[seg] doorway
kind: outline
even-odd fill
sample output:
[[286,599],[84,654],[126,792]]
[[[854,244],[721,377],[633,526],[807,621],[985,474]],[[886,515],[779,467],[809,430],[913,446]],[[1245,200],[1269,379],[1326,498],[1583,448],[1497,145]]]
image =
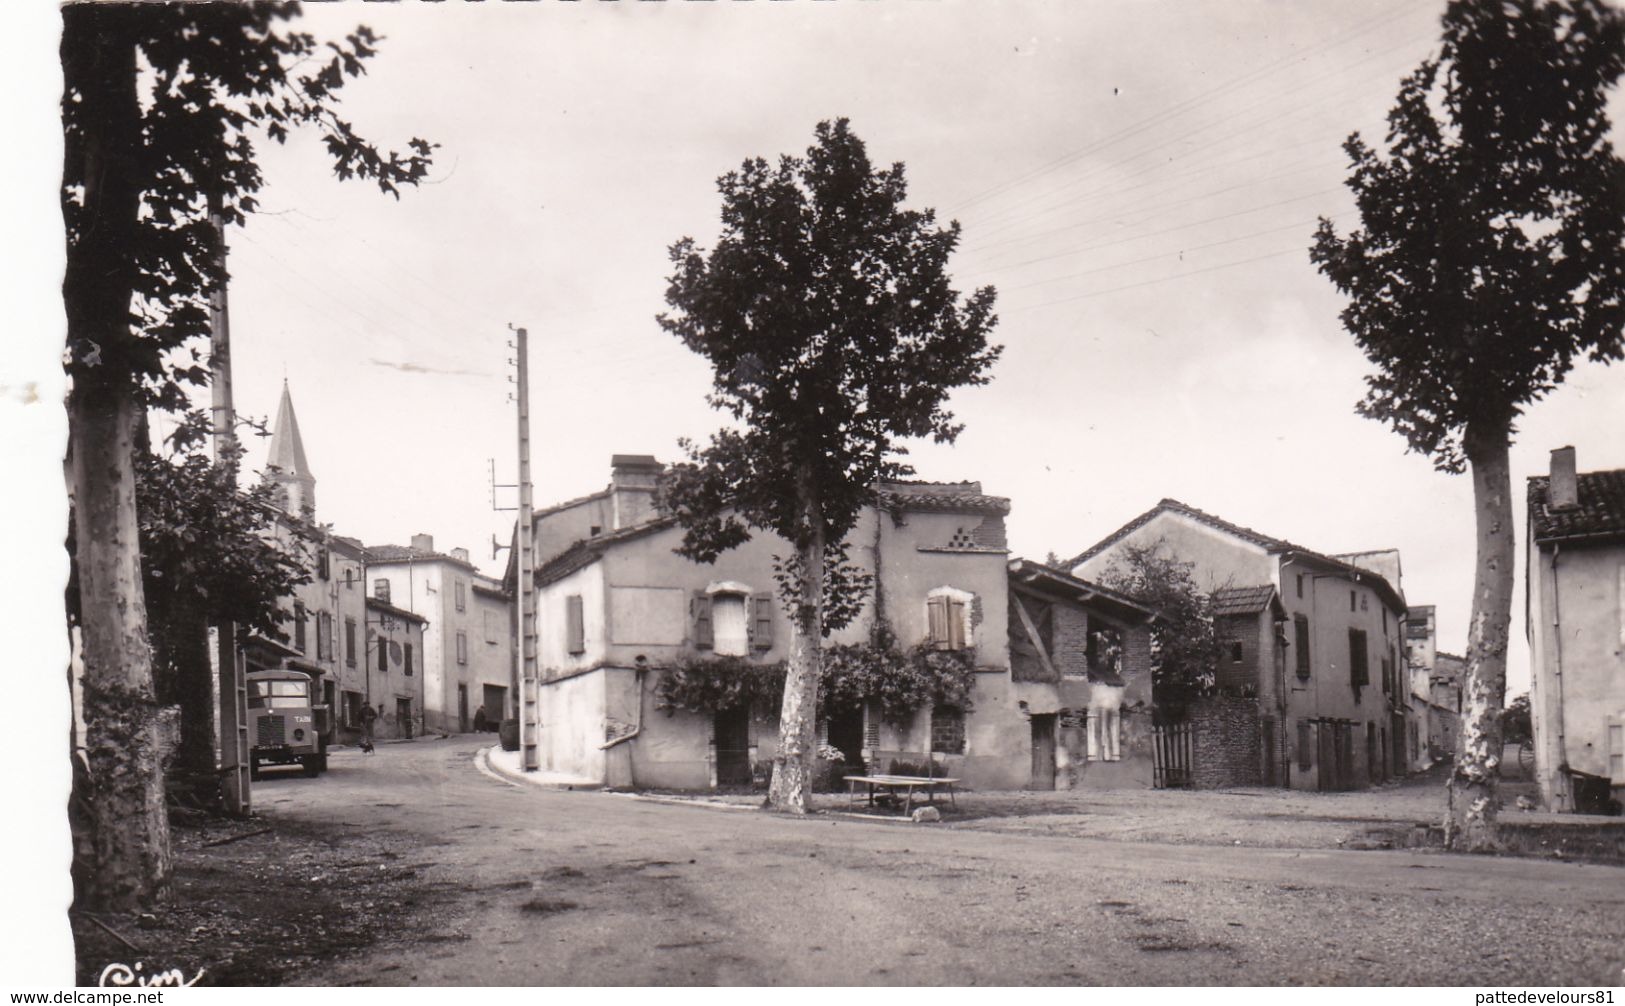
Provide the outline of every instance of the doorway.
[[714,717],[714,734],[717,786],[748,786],[752,780],[749,750],[749,712],[743,707],[717,712]]
[[828,744],[842,752],[844,764],[856,772],[863,772],[862,750],[864,746],[863,712],[861,707],[835,713],[829,717],[827,724]]
[[396,705],[397,732],[399,737],[410,740],[413,736],[413,726],[412,703],[410,698],[397,698]]
[[468,703],[468,690],[466,684],[457,685],[458,733],[467,733],[470,729]]
[[1032,746],[1032,769],[1031,788],[1037,790],[1054,790],[1056,777],[1056,714],[1036,714],[1031,716]]

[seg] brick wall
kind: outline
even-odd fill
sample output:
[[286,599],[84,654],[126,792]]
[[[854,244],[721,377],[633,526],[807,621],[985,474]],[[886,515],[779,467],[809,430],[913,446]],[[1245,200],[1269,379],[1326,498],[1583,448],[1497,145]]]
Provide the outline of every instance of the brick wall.
[[[1215,619],[1215,629],[1222,646],[1215,677],[1217,687],[1238,695],[1243,689],[1252,688],[1255,695],[1260,681],[1259,615],[1219,617]],[[1241,652],[1240,662],[1233,660],[1233,646],[1239,644]]]
[[974,530],[972,537],[976,548],[995,549],[1008,549],[1005,520],[1002,515],[989,514],[983,517]]
[[1262,785],[1262,755],[1258,703],[1256,699],[1227,696],[1215,696],[1199,700],[1188,708],[1188,719],[1193,727],[1193,781],[1196,788],[1215,788]]
[[1087,660],[1088,646],[1088,618],[1085,612],[1068,604],[1055,604],[1051,610],[1051,637],[1052,647],[1051,658],[1058,672],[1064,675],[1086,675],[1088,668]]

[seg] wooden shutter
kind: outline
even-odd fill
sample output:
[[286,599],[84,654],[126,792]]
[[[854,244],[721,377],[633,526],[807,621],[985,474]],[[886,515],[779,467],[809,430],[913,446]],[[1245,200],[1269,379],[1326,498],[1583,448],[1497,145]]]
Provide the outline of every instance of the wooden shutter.
[[1625,783],[1625,716],[1611,716],[1606,718],[1608,773],[1611,782],[1616,785]]
[[1294,616],[1296,675],[1301,679],[1309,679],[1311,672],[1310,655],[1310,640],[1309,623],[1306,616],[1299,614]]
[[966,622],[965,603],[957,598],[947,597],[946,602],[947,647],[951,650],[959,650],[965,648],[966,644],[965,633]]
[[1306,720],[1300,720],[1297,725],[1297,742],[1298,766],[1300,770],[1307,771],[1312,767],[1314,750],[1313,731],[1312,724]]
[[378,670],[382,672],[387,672],[388,668],[388,642],[381,634],[376,637],[378,652]]
[[948,648],[948,617],[947,598],[941,595],[928,598],[927,603],[928,624],[927,629],[927,643],[937,649]]
[[755,649],[771,649],[774,644],[774,633],[773,610],[774,596],[770,593],[757,593],[753,600],[752,623],[753,627],[752,644]]
[[583,598],[579,595],[568,595],[566,599],[567,610],[566,615],[567,651],[572,654],[579,654],[585,652]]
[[354,667],[356,662],[356,622],[351,618],[347,617],[345,621],[345,658],[348,665]]
[[409,676],[413,674],[413,645],[409,642],[404,645],[404,671],[405,675]]
[[702,591],[695,591],[691,601],[691,607],[695,646],[701,648],[712,648],[714,639],[712,625],[711,598]]
[[1361,687],[1369,684],[1366,641],[1366,634],[1364,630],[1350,628],[1349,633],[1350,655],[1350,682],[1353,687]]

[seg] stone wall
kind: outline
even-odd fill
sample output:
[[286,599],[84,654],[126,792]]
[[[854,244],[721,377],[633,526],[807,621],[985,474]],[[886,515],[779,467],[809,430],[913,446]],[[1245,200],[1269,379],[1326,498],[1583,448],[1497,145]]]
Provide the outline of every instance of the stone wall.
[[1196,788],[1219,788],[1262,785],[1262,753],[1258,703],[1256,699],[1225,696],[1203,698],[1189,707],[1187,717],[1193,728],[1193,783]]

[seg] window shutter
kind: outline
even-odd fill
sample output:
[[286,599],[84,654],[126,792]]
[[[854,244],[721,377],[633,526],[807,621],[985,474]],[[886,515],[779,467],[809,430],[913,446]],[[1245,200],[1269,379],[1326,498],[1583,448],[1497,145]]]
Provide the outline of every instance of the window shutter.
[[378,661],[378,670],[387,673],[388,667],[388,641],[380,634],[376,639],[377,643]]
[[764,650],[772,648],[774,644],[773,599],[772,593],[759,593],[754,596],[753,607],[753,636],[752,643],[754,648]]
[[700,648],[712,648],[713,638],[710,596],[701,591],[696,591],[691,601],[691,609],[693,618],[694,644]]
[[1299,614],[1294,616],[1296,674],[1301,679],[1309,679],[1311,672],[1310,655],[1310,640],[1309,623],[1306,616]]
[[1606,725],[1608,770],[1610,780],[1615,786],[1625,782],[1625,716],[1607,716]]
[[1305,720],[1300,720],[1297,725],[1297,742],[1298,766],[1300,770],[1308,771],[1313,765],[1313,731],[1312,724]]
[[1349,629],[1350,655],[1350,684],[1357,688],[1367,685],[1369,681],[1365,631],[1360,629]]
[[567,610],[566,615],[567,649],[570,654],[579,654],[585,651],[583,601],[581,595],[570,595],[566,597]]
[[963,649],[966,645],[965,632],[966,623],[964,602],[957,598],[946,598],[947,648],[951,650]]
[[928,623],[927,630],[927,642],[930,646],[941,649],[948,647],[948,599],[944,596],[928,597],[927,604]]
[[408,676],[413,675],[413,645],[407,642],[404,646],[404,674]]

